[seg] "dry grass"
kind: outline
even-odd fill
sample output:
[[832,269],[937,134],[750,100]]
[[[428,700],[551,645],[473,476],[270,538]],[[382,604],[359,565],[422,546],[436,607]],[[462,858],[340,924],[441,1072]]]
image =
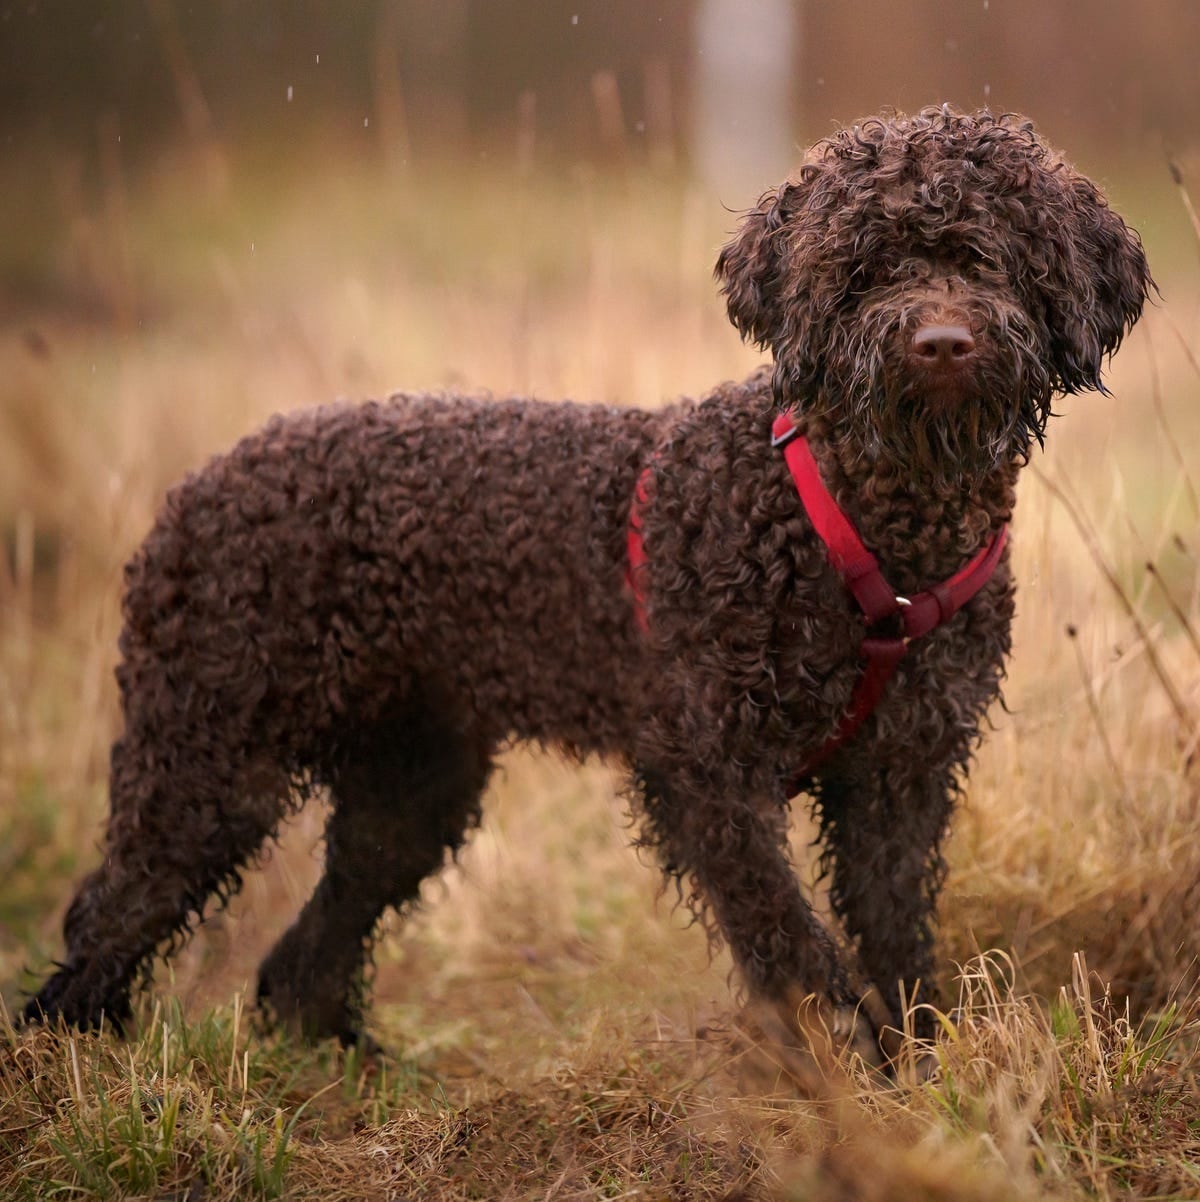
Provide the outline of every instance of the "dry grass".
[[[856,1069],[807,1100],[777,1095],[770,1065],[738,1035],[727,966],[658,894],[658,874],[633,854],[609,771],[514,753],[491,789],[485,827],[404,933],[389,931],[377,954],[373,1027],[394,1056],[373,1066],[266,1036],[239,1000],[260,955],[291,917],[319,869],[320,812],[305,813],[227,912],[213,918],[143,1006],[140,1033],[130,1042],[52,1032],[0,1032],[0,1196],[223,1199],[259,1197],[970,1199],[1194,1197],[1200,1193],[1194,969],[1200,853],[1193,838],[1200,655],[1197,557],[1195,272],[1188,268],[1117,360],[1113,399],[1077,399],[1023,489],[1015,554],[1023,585],[1009,705],[983,749],[953,841],[942,933],[948,992],[960,1005],[944,1018],[934,1079],[887,1085]],[[707,276],[714,249],[732,218],[675,180],[448,169],[397,177],[324,156],[291,168],[208,153],[129,175],[108,155],[96,182],[72,163],[22,164],[26,191],[58,200],[5,249],[0,384],[0,977],[8,1003],[57,950],[57,921],[72,880],[91,863],[104,807],[104,759],[117,722],[111,678],[120,568],[172,479],[277,409],[404,387],[477,387],[648,404],[737,375],[754,362],[725,323]],[[796,852],[803,866],[809,829],[797,815]]]

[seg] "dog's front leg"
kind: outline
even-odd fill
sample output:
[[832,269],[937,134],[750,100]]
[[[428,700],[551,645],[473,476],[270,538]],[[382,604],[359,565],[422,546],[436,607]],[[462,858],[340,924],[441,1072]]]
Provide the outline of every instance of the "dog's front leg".
[[[869,757],[854,759],[848,754],[833,762],[818,788],[820,819],[826,846],[825,866],[829,871],[831,904],[857,947],[861,972],[876,986],[898,1030],[905,1026],[905,1008],[916,993],[920,1002],[936,1000],[932,982],[935,908],[945,873],[940,847],[959,787],[952,763],[929,766],[910,762],[904,768],[876,763]],[[919,1037],[933,1036],[933,1012],[923,1007],[913,1011],[908,1020]]]
[[645,770],[638,773],[645,815],[643,843],[656,849],[667,872],[691,890],[687,902],[705,921],[711,936],[725,940],[750,994],[750,1001],[759,1017],[769,1013],[771,1021],[761,1024],[771,1036],[782,1032],[785,1041],[815,1054],[819,1060],[831,1060],[848,1044],[872,1060],[878,1059],[871,1020],[862,1014],[832,938],[814,914],[797,881],[786,851],[786,813],[775,803],[756,804],[702,788],[699,781],[685,782]]

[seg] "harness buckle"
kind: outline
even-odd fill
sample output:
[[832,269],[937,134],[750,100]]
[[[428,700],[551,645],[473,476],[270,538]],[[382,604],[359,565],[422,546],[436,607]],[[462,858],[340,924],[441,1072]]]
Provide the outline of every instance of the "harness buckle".
[[800,435],[800,426],[793,424],[779,434],[772,433],[771,440],[771,445],[772,449],[778,449],[786,446],[787,444]]
[[906,648],[911,640],[905,617],[906,611],[912,609],[914,602],[906,596],[894,595],[897,606],[895,610],[867,623],[868,633],[867,638],[891,644],[900,643]]

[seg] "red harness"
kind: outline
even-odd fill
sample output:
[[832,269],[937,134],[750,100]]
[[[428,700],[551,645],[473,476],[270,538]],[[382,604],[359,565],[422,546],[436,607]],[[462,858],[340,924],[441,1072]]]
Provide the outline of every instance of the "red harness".
[[[800,497],[814,530],[826,545],[830,561],[857,602],[869,627],[898,614],[904,634],[894,637],[866,636],[860,649],[864,667],[845,715],[833,734],[804,767],[804,775],[810,773],[836,748],[849,739],[876,707],[910,642],[949,621],[991,578],[1007,540],[1007,526],[1001,527],[975,556],[950,579],[912,597],[899,596],[885,580],[878,563],[825,486],[809,445],[788,413],[775,419],[772,429],[772,447],[781,448]],[[627,540],[628,582],[633,596],[636,621],[642,631],[648,630],[642,581],[647,558],[643,542],[642,512],[648,502],[649,468],[645,469],[637,484],[631,508]]]

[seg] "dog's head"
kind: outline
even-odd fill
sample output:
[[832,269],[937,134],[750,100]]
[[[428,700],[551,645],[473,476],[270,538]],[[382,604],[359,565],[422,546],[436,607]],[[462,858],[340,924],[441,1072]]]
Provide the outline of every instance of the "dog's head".
[[866,120],[815,144],[794,177],[763,196],[718,258],[716,269],[731,319],[744,336],[774,353],[776,403],[824,410],[834,421],[851,422],[866,452],[943,476],[972,476],[1027,453],[1031,438],[1041,439],[1053,396],[1102,387],[1101,368],[1139,316],[1152,282],[1139,238],[1110,207],[1098,188],[1040,139],[1029,122],[1015,115],[964,114],[946,107]]

